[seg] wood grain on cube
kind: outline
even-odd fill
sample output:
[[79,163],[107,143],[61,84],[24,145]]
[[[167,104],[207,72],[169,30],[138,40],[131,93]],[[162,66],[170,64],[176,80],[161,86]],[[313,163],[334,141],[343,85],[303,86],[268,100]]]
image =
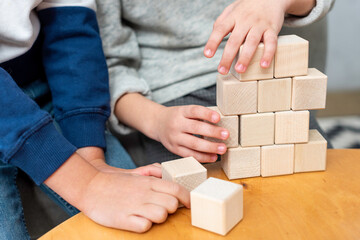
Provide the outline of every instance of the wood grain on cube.
[[260,62],[262,58],[264,50],[264,44],[260,43],[257,48],[253,56],[253,57],[248,66],[245,73],[238,73],[235,69],[236,62],[237,62],[243,48],[243,44],[241,47],[239,52],[235,58],[232,64],[230,71],[235,77],[241,81],[250,81],[264,79],[272,79],[273,77],[274,62],[273,60],[268,68],[263,68],[260,66]]
[[172,181],[177,183],[185,187],[189,192],[195,188],[207,179],[207,171],[195,158],[191,157],[186,157],[188,158],[184,158],[166,162],[161,163],[162,169],[162,179]]
[[224,128],[228,130],[230,135],[229,135],[228,139],[224,140],[208,137],[204,137],[204,139],[209,140],[215,142],[221,142],[225,143],[226,146],[231,148],[233,147],[237,147],[239,144],[239,140],[238,142],[239,136],[239,117],[237,116],[223,116],[217,107],[209,107],[209,109],[213,110],[219,113],[221,118],[219,122],[216,125],[220,127]]
[[298,143],[303,143],[308,142],[309,128],[309,111],[286,111],[282,112],[275,112],[275,144]]
[[270,112],[283,111],[290,110],[291,105],[292,87],[292,82],[291,78],[281,78],[283,79],[263,80],[258,82],[258,112]]
[[309,42],[306,40],[295,35],[287,35],[283,36],[278,36],[278,43],[277,48],[275,53],[274,74],[275,78],[279,78],[296,76],[307,75],[308,66],[309,50]]
[[293,77],[292,104],[292,110],[303,110],[320,109],[324,109],[326,104],[327,79],[327,76],[318,70],[314,68],[308,68],[308,75],[304,76]]
[[216,91],[217,105],[219,109],[223,115],[237,115],[251,113],[256,113],[257,109],[257,81],[247,82],[241,82],[234,77],[230,72],[230,74],[224,75],[219,74],[217,78],[217,86]]
[[243,190],[242,185],[237,184],[211,177],[204,182],[191,192],[191,221],[192,225],[203,229],[223,235],[226,235],[243,217]]
[[229,148],[225,154],[221,156],[221,165],[226,175],[230,179],[235,179],[253,177],[260,176],[260,147],[248,147],[244,148],[240,147],[234,148]]
[[269,145],[274,144],[274,138],[275,120],[274,113],[258,113],[256,114],[249,114],[240,116],[240,145],[243,147],[256,146]]
[[292,174],[294,169],[294,144],[286,144],[282,145],[277,145],[265,146],[261,147],[261,176],[265,177],[281,175]]
[[299,172],[320,171],[324,171],[326,168],[326,160],[327,142],[323,136],[316,130],[309,130],[309,142],[301,144],[295,144],[295,153],[294,172]]

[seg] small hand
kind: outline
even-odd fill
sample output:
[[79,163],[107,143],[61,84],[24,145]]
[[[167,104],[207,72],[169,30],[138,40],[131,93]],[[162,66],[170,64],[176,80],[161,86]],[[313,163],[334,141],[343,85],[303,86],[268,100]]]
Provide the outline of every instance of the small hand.
[[213,30],[207,43],[204,50],[204,55],[209,58],[213,57],[217,49],[224,37],[231,33],[226,45],[220,62],[218,68],[219,73],[224,74],[228,73],[232,63],[242,44],[244,44],[239,58],[235,66],[235,70],[240,73],[244,73],[246,70],[255,52],[260,41],[264,41],[265,49],[260,63],[261,67],[265,68],[269,67],[275,53],[277,45],[277,36],[282,26],[286,10],[288,6],[288,0],[238,0],[229,5],[217,19],[214,24]]
[[159,141],[170,151],[180,156],[185,157],[192,156],[201,162],[212,162],[217,160],[217,154],[224,154],[226,151],[226,147],[224,143],[216,143],[194,136],[195,135],[200,135],[225,140],[230,136],[228,130],[214,125],[213,124],[220,121],[220,116],[217,112],[203,106],[191,105],[186,106],[168,107],[162,108],[157,117],[155,127],[157,135],[155,138]]
[[96,222],[104,226],[138,232],[144,232],[150,229],[153,223],[160,223],[164,222],[169,214],[173,213],[177,210],[179,202],[183,203],[186,207],[190,208],[190,194],[185,188],[175,183],[152,177],[121,173],[109,173],[99,172],[93,179],[88,186],[82,197],[81,210],[90,218]]

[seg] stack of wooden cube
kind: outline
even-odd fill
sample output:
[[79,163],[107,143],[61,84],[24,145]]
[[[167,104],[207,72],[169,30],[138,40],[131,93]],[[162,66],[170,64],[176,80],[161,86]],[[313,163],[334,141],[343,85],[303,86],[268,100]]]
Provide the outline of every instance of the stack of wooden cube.
[[220,113],[221,119],[218,125],[230,130],[230,137],[224,142],[228,148],[227,152],[221,157],[221,165],[228,178],[233,179],[259,176],[263,177],[290,174],[297,172],[320,171],[326,169],[326,156],[327,142],[317,130],[309,130],[309,110],[325,108],[326,96],[327,76],[316,69],[308,68],[309,42],[295,35],[279,36],[275,57],[268,69],[260,68],[260,60],[264,51],[264,46],[262,42],[258,47],[250,64],[245,73],[240,74],[235,71],[234,66],[238,57],[236,58],[229,74],[225,76],[218,74],[217,83],[217,107],[210,107]]

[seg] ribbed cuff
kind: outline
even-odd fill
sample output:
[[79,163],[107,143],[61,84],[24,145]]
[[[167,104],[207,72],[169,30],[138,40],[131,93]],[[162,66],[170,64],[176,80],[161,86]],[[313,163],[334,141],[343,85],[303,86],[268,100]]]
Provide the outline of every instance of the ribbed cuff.
[[99,147],[104,149],[106,148],[105,135],[105,124],[107,120],[107,116],[103,114],[99,113],[90,113],[78,113],[62,119],[58,121],[63,134],[65,138],[78,148],[92,146]]
[[38,185],[44,181],[53,173],[76,151],[76,147],[69,143],[56,129],[52,122],[49,122],[36,131],[26,140],[21,148],[15,154],[10,161],[10,163],[20,168],[28,174],[34,181]]

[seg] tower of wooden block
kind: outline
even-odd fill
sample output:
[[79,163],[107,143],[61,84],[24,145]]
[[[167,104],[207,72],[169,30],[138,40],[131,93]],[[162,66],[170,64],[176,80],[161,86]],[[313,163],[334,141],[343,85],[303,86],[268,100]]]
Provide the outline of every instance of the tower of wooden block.
[[[234,66],[238,56],[234,61],[230,73],[226,76],[218,75],[217,82],[217,108],[211,107],[221,113],[221,122],[227,123],[226,127],[230,129],[230,137],[232,144],[225,143],[228,147],[227,152],[221,158],[221,165],[229,179],[233,179],[260,176],[272,176],[290,174],[296,172],[319,171],[326,169],[326,151],[327,145],[326,141],[317,130],[309,130],[309,110],[325,108],[327,80],[327,76],[316,69],[308,67],[309,45],[308,41],[295,35],[288,35],[278,37],[278,45],[273,62],[269,68],[265,70],[260,67],[260,60],[264,50],[264,44],[260,44],[257,49],[246,73],[241,75],[235,71]],[[237,117],[239,122],[238,126],[229,126],[229,119],[236,119]],[[238,144],[234,145],[233,138],[239,136]],[[242,47],[238,53],[241,54]],[[230,124],[235,124],[235,120]]]

